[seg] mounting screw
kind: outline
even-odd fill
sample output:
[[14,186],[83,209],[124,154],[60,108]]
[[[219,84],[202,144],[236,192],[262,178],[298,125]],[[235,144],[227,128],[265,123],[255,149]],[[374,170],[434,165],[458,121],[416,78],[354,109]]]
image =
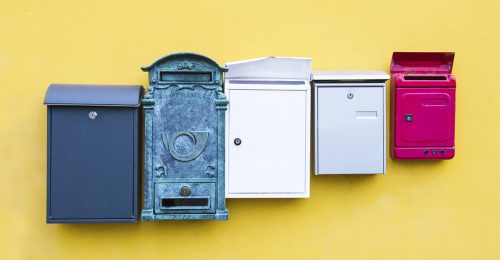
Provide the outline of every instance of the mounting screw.
[[97,116],[97,112],[93,111],[90,111],[88,115],[89,119],[94,120],[95,120]]
[[240,138],[236,138],[235,140],[234,138],[234,144],[238,146],[240,145],[242,141],[241,140]]

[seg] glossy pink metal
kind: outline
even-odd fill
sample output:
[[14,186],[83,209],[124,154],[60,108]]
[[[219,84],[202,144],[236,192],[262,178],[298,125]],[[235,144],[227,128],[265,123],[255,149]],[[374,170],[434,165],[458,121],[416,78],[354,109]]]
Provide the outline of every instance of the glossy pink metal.
[[391,67],[391,104],[393,113],[392,120],[392,136],[391,153],[394,159],[450,159],[454,157],[455,153],[454,141],[455,131],[456,78],[451,74],[453,63],[454,53],[400,52],[394,52]]

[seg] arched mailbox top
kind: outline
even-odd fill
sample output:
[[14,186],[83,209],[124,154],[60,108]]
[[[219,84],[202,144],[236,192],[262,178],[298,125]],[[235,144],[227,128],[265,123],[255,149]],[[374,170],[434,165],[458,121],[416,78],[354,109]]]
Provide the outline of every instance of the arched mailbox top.
[[213,60],[203,55],[189,52],[179,52],[164,56],[153,63],[149,66],[140,68],[149,73],[149,82],[148,93],[144,96],[145,100],[144,102],[149,103],[153,102],[155,89],[167,89],[171,87],[181,89],[187,88],[192,89],[200,87],[217,92],[217,102],[226,99],[222,92],[222,85],[223,73],[229,70],[225,67],[221,67]]
[[[192,61],[197,61],[209,66],[211,65],[215,68],[220,72],[226,72],[228,69],[225,67],[221,67],[213,60],[203,55],[195,53],[187,52],[177,52],[179,53],[174,53],[164,56],[151,64],[151,65],[140,68],[144,71],[150,71],[156,67],[172,66],[172,64],[181,60]],[[178,70],[197,70],[196,65],[194,67],[190,64],[184,63],[186,64],[176,64]]]

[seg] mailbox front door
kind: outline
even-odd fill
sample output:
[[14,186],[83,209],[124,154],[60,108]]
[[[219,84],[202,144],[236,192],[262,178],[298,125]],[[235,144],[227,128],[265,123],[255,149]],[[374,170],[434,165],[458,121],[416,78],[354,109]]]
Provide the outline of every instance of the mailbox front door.
[[[276,90],[255,90],[232,89],[230,93],[231,106],[229,116],[230,122],[229,126],[228,163],[228,171],[232,172],[228,179],[228,193],[233,195],[244,194],[306,194],[307,177],[304,173],[309,166],[306,162],[306,122],[308,118],[306,114],[306,102],[307,94],[305,90],[290,91]],[[243,88],[244,84],[238,86]]]
[[[135,115],[133,108],[87,107],[68,107],[58,107],[51,110],[51,144],[50,149],[53,160],[51,167],[49,202],[49,217],[56,220],[73,219],[124,219],[135,216],[133,199],[129,191],[134,189],[133,161],[131,156],[134,150],[134,143],[127,140],[133,137],[134,128],[130,127]],[[88,118],[90,113],[96,113],[97,117],[93,120]]]
[[384,95],[385,95],[383,86],[377,87],[341,86],[333,87],[317,87],[317,102],[317,128],[318,142],[317,153],[319,166],[318,173],[384,173]]
[[213,178],[217,169],[217,113],[214,102],[216,98],[215,87],[204,87],[188,88],[172,87],[156,90],[154,114],[156,121],[153,127],[153,140],[158,140],[153,145],[153,167],[155,177],[159,179],[192,178]]
[[454,134],[455,88],[401,88],[396,90],[396,116],[395,120],[396,126],[399,130],[396,134],[396,147],[402,147],[406,146],[413,147],[439,147],[454,146]]

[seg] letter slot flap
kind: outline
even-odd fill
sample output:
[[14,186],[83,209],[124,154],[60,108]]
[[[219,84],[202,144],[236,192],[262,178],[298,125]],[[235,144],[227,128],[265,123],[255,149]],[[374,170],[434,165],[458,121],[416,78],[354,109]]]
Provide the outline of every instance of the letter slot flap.
[[215,196],[215,183],[157,183],[155,186],[155,213],[169,213],[181,211],[183,212],[198,213],[210,213],[214,212]]

